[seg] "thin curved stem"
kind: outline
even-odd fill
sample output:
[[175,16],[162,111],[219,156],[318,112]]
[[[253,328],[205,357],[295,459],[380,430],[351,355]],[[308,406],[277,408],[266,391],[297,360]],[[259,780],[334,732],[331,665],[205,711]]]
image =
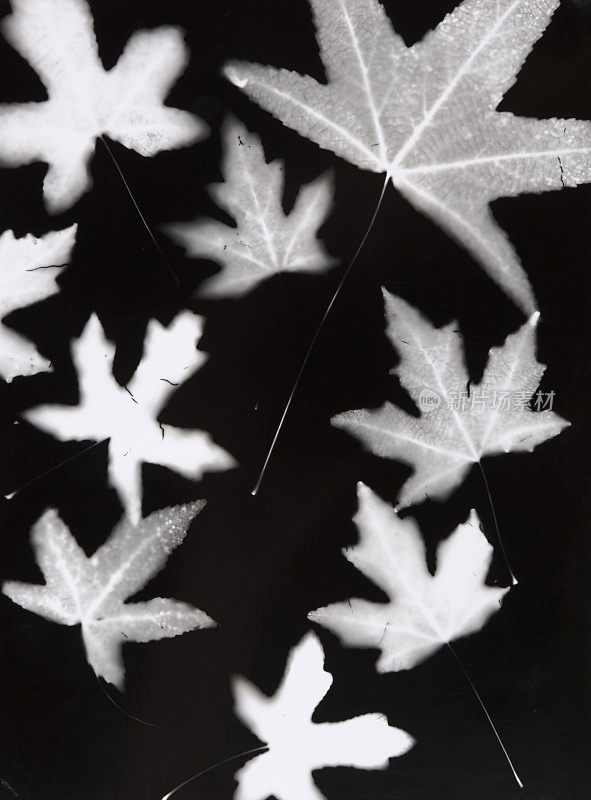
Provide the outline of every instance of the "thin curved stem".
[[181,285],[178,277],[170,265],[156,239],[143,214],[119,165],[104,136],[98,137],[106,149],[123,183],[142,222],[163,263],[170,274],[176,286]]
[[297,375],[280,419],[256,484],[251,493],[254,497],[258,493],[267,468],[287,415],[318,338],[347,278],[356,262],[375,223],[391,175],[387,173],[378,201],[368,226],[362,238],[329,303],[315,331]]
[[39,480],[78,458],[89,451],[108,440],[103,438],[103,440],[97,441],[80,451],[67,458],[28,481],[15,490],[8,494],[4,495],[4,499],[8,500],[12,500],[15,496],[28,487]]
[[223,765],[232,761],[248,755],[268,750],[268,745],[263,745],[227,758],[197,773],[181,783],[160,799],[163,800],[170,800],[175,793],[199,777]]
[[109,700],[123,715],[143,725],[163,730],[170,730],[168,727],[146,721],[129,713],[117,703],[113,697],[109,694],[101,683],[100,679],[97,673],[93,670],[98,683],[102,691]]
[[500,530],[494,505],[488,481],[483,467],[480,461],[478,463],[489,501],[495,527],[497,540],[498,540],[503,557],[510,576],[513,587],[519,583],[513,572],[505,550],[502,538],[500,534]]
[[447,646],[452,654],[468,682],[479,703],[482,708],[507,761],[519,788],[524,788],[524,785],[519,776],[503,743],[491,717],[475,685],[456,652],[448,641]]

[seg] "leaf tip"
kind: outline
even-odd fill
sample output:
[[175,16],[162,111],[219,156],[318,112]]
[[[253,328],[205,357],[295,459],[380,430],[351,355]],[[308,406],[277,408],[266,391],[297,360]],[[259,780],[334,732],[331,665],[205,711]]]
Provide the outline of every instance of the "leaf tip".
[[248,78],[241,76],[238,64],[237,62],[230,62],[222,68],[222,74],[233,84],[239,88],[244,88],[248,82]]
[[540,318],[540,312],[536,311],[529,317],[528,321],[529,325],[533,328],[536,328],[539,322]]

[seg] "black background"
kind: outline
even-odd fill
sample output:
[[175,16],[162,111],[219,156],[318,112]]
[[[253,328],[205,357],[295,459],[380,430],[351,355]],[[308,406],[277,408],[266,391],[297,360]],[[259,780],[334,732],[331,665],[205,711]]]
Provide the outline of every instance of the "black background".
[[[4,455],[3,492],[9,493],[89,445],[57,441],[17,419],[24,409],[46,402],[77,403],[77,383],[68,348],[94,310],[117,347],[114,376],[123,384],[132,375],[140,357],[145,326],[152,316],[166,324],[184,307],[205,315],[206,325],[199,347],[210,355],[206,365],[174,393],[160,420],[206,430],[241,463],[239,468],[193,483],[159,466],[144,465],[144,512],[200,497],[209,500],[183,545],[137,597],[170,596],[189,601],[218,620],[219,627],[164,641],[124,647],[127,689],[104,688],[127,713],[163,727],[148,727],[126,716],[110,701],[87,664],[78,629],[53,624],[0,598],[2,653],[0,668],[0,796],[43,800],[157,800],[186,777],[259,743],[233,716],[229,677],[240,671],[270,694],[280,681],[288,652],[308,628],[307,611],[350,596],[384,599],[339,553],[354,540],[355,485],[360,479],[393,503],[409,469],[377,458],[328,421],[333,414],[352,408],[376,407],[388,398],[413,408],[389,372],[397,358],[384,335],[381,285],[419,307],[437,326],[456,317],[463,331],[471,377],[478,380],[490,346],[499,345],[524,319],[466,252],[389,188],[376,224],[317,344],[259,495],[250,493],[312,333],[374,210],[383,178],[355,168],[283,127],[222,78],[219,69],[230,58],[243,58],[324,78],[307,0],[95,0],[91,3],[103,65],[113,66],[132,31],[169,22],[183,27],[193,58],[166,103],[199,114],[212,128],[210,137],[192,147],[146,159],[114,142],[109,144],[181,285],[174,286],[100,140],[91,167],[95,187],[67,212],[50,217],[42,204],[43,163],[0,172],[0,228],[38,235],[79,222],[73,264],[62,273],[60,294],[10,315],[9,324],[36,342],[55,370],[2,385]],[[328,800],[504,800],[510,798],[587,800],[591,784],[590,509],[589,235],[591,186],[496,201],[492,210],[520,254],[541,305],[538,358],[548,365],[541,389],[556,392],[555,407],[573,426],[530,454],[512,454],[483,460],[508,557],[520,582],[484,629],[454,646],[484,699],[526,788],[520,792],[466,679],[446,648],[407,673],[376,675],[376,651],[342,648],[329,632],[318,630],[335,683],[313,718],[332,721],[379,710],[418,740],[413,750],[382,772],[332,768],[314,774]],[[340,263],[325,275],[279,275],[239,300],[203,301],[193,297],[201,279],[218,269],[212,263],[190,260],[158,230],[165,224],[202,215],[224,219],[205,189],[220,178],[220,125],[230,110],[261,135],[267,157],[286,160],[285,208],[290,208],[300,186],[330,168],[336,175],[335,207],[320,234]],[[107,446],[102,444],[36,481],[1,506],[0,578],[42,582],[30,546],[28,530],[47,506],[55,506],[88,554],[105,540],[122,512],[116,494],[106,483]],[[565,0],[500,107],[524,116],[591,118],[591,4]],[[435,546],[475,507],[492,542],[494,526],[481,475],[475,468],[448,500],[411,509],[424,531],[432,566]],[[417,40],[455,5],[449,0],[384,0],[385,9],[408,45]],[[0,39],[0,101],[44,100],[45,90],[30,66]],[[213,770],[179,793],[177,798],[230,799],[239,760]],[[507,585],[507,571],[497,549],[488,582]]]

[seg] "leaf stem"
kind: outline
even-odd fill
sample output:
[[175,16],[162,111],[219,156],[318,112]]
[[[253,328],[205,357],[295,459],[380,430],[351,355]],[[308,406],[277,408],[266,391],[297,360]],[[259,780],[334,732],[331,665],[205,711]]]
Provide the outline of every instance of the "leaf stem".
[[468,682],[479,703],[483,710],[504,754],[519,788],[524,788],[524,785],[516,771],[491,717],[475,685],[455,650],[448,641],[447,646],[460,668]]
[[160,799],[163,800],[170,800],[176,792],[197,778],[225,764],[242,757],[248,755],[268,750],[268,745],[263,745],[256,748],[251,749],[227,758],[197,773],[181,783]]
[[69,463],[106,441],[108,439],[102,439],[104,440],[97,441],[80,451],[67,458],[28,481],[12,492],[3,496],[5,500],[11,500],[18,494],[32,484],[43,478]]
[[177,288],[180,284],[179,278],[173,270],[165,256],[145,218],[120,167],[114,155],[105,138],[102,135],[98,137],[106,149],[125,187],[140,218],[161,259],[167,270],[170,274],[174,283]]
[[518,585],[518,581],[513,572],[510,565],[507,554],[505,550],[499,527],[495,509],[488,481],[483,466],[479,460],[478,463],[490,505],[496,532],[496,536],[507,568],[510,575],[512,586]]
[[287,415],[318,338],[322,330],[332,308],[336,301],[339,294],[359,256],[372,229],[379,212],[388,183],[391,175],[387,172],[384,183],[376,206],[368,226],[349,264],[336,288],[328,305],[315,331],[297,375],[279,422],[257,481],[251,493],[254,497],[258,493],[267,468]]

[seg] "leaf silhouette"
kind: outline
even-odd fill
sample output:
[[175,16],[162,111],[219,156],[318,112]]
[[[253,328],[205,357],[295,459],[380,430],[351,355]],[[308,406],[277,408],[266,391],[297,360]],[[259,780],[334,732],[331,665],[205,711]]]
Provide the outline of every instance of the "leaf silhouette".
[[157,422],[157,417],[177,385],[192,375],[208,357],[195,349],[196,339],[201,335],[202,319],[189,312],[182,312],[166,329],[155,320],[151,320],[147,329],[143,356],[128,386],[120,386],[112,376],[114,348],[104,335],[102,327],[96,315],[91,316],[80,337],[73,342],[72,353],[79,379],[80,401],[77,406],[45,405],[28,410],[23,415],[26,420],[62,440],[109,439],[109,476],[111,484],[118,492],[126,512],[134,524],[141,517],[142,497],[141,464],[145,462],[163,465],[189,478],[199,478],[207,469],[226,469],[234,465],[234,459],[224,450],[212,442],[208,434],[197,430],[183,430]]
[[135,526],[124,516],[104,543],[89,559],[54,509],[47,510],[33,527],[31,536],[37,562],[45,578],[45,586],[12,581],[3,583],[2,591],[14,602],[26,609],[57,623],[71,626],[80,624],[88,662],[98,675],[122,690],[125,675],[121,651],[123,642],[144,642],[173,637],[195,629],[215,626],[215,622],[204,613],[186,603],[170,599],[156,598],[148,601],[126,604],[125,600],[145,586],[164,566],[171,552],[182,543],[191,522],[204,505],[203,500],[157,511]]
[[419,419],[388,403],[376,411],[356,410],[337,415],[331,421],[361,439],[371,451],[382,457],[396,459],[412,466],[415,472],[402,488],[399,498],[401,508],[422,501],[425,497],[444,498],[462,481],[471,467],[486,455],[519,451],[532,451],[535,446],[556,435],[569,423],[549,409],[532,411],[528,406],[546,368],[535,359],[535,333],[539,314],[535,314],[499,348],[492,348],[481,382],[466,389],[469,378],[463,359],[461,340],[454,321],[437,330],[418,312],[399,298],[384,292],[389,336],[400,354],[400,363],[393,371],[422,412]]
[[167,27],[137,32],[130,38],[121,57],[113,69],[105,71],[99,58],[91,13],[85,0],[11,0],[13,12],[1,25],[5,37],[38,73],[48,92],[49,99],[45,102],[0,105],[0,161],[5,165],[16,166],[44,160],[49,166],[43,185],[46,207],[55,214],[74,204],[91,185],[88,164],[94,152],[96,139],[104,134],[145,156],[191,144],[207,135],[207,126],[190,113],[164,106],[163,102],[171,87],[188,62],[188,52],[178,28]]
[[311,620],[326,627],[338,636],[346,646],[380,648],[381,654],[376,665],[378,672],[400,671],[412,668],[429,657],[445,644],[480,630],[493,613],[497,611],[508,588],[495,588],[484,585],[493,550],[480,530],[478,517],[473,509],[466,523],[460,525],[437,549],[437,571],[432,576],[427,569],[425,550],[417,524],[410,518],[401,520],[393,509],[361,482],[358,486],[359,508],[355,518],[360,537],[359,544],[342,552],[350,562],[388,595],[389,603],[377,603],[355,598],[315,610],[308,615]]
[[368,769],[386,769],[390,757],[403,755],[415,743],[410,735],[398,728],[390,727],[382,714],[367,714],[341,722],[311,723],[312,713],[332,685],[332,676],[323,670],[324,652],[315,634],[309,633],[291,651],[281,685],[272,697],[265,696],[247,680],[239,676],[232,680],[236,714],[270,748],[267,752],[252,759],[235,776],[239,784],[233,800],[265,800],[272,796],[280,800],[323,800],[324,796],[313,783],[311,771],[327,766],[350,766]]
[[[36,237],[31,234],[17,239],[11,230],[5,231],[0,237],[0,320],[16,309],[27,306],[51,296],[60,290],[55,281],[63,266],[69,261],[76,237],[77,225],[73,225],[68,228]],[[0,324],[0,375],[9,383],[16,376],[52,371],[49,361],[39,354],[34,344],[21,335]]]
[[546,27],[560,0],[465,0],[432,31],[412,47],[406,47],[377,0],[310,0],[314,13],[320,50],[328,80],[327,85],[287,70],[233,61],[225,67],[225,76],[290,128],[361,168],[386,173],[404,197],[468,249],[489,274],[528,315],[537,305],[529,281],[509,240],[496,223],[487,204],[497,198],[574,186],[591,180],[591,123],[575,120],[523,118],[495,110],[533,46]]
[[259,137],[251,133],[236,119],[230,118],[224,125],[222,136],[225,154],[222,167],[225,183],[210,186],[210,192],[219,205],[236,220],[236,227],[232,228],[218,221],[200,219],[187,223],[180,222],[167,226],[167,231],[176,242],[183,244],[190,256],[210,259],[223,264],[222,272],[209,278],[201,292],[204,296],[238,296],[250,290],[262,280],[282,271],[321,271],[335,263],[316,237],[331,208],[333,190],[331,178],[325,174],[301,189],[290,214],[286,215],[282,207],[283,181],[283,164],[278,161],[267,163]]

